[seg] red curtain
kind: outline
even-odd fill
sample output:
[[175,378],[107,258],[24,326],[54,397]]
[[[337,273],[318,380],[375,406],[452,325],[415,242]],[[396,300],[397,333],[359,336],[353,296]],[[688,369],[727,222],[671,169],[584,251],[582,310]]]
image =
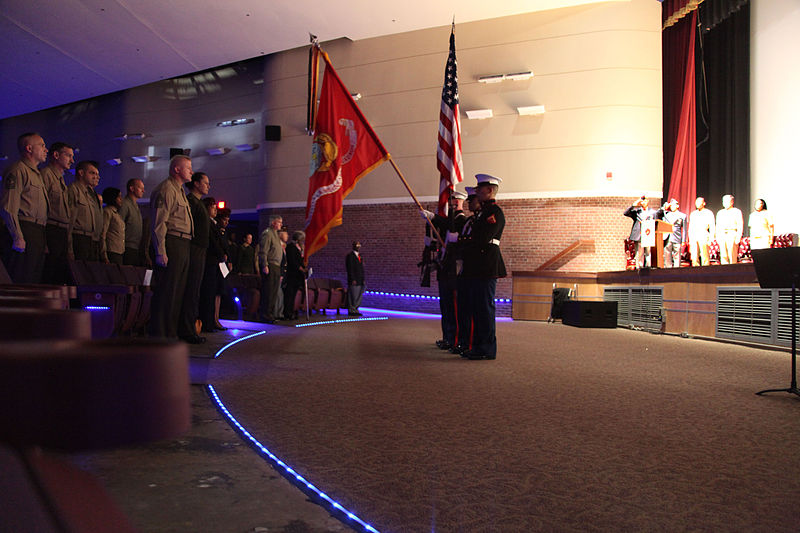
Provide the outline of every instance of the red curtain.
[[662,52],[664,79],[663,84],[665,177],[669,176],[666,201],[675,197],[680,202],[681,210],[686,213],[692,212],[696,195],[696,125],[695,102],[695,34],[697,11],[693,10],[673,25],[663,30],[662,37]]

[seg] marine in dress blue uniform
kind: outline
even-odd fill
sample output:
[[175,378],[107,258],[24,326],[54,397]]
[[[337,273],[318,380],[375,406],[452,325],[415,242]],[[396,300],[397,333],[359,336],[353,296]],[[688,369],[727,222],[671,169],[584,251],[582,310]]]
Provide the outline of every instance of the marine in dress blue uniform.
[[436,341],[436,346],[443,350],[449,350],[457,345],[457,282],[456,251],[458,238],[467,218],[462,209],[463,201],[468,197],[465,193],[458,191],[452,191],[449,202],[449,210],[447,216],[436,215],[428,211],[424,211],[424,215],[431,220],[439,235],[445,241],[438,252],[439,258],[437,265],[437,277],[441,318],[442,338]]
[[471,348],[473,328],[473,306],[469,280],[463,274],[463,250],[471,239],[472,226],[480,210],[480,203],[477,199],[475,187],[465,187],[467,198],[467,206],[471,213],[466,219],[461,229],[455,246],[451,245],[451,252],[455,258],[456,263],[457,311],[457,343],[450,351],[455,354],[461,355]]
[[463,249],[463,275],[466,279],[470,290],[473,310],[473,335],[472,348],[461,355],[472,360],[495,359],[497,352],[495,321],[495,296],[497,279],[507,276],[506,269],[500,249],[500,241],[505,224],[504,213],[494,199],[502,179],[486,174],[478,174],[476,191],[482,206],[470,229],[470,238]]

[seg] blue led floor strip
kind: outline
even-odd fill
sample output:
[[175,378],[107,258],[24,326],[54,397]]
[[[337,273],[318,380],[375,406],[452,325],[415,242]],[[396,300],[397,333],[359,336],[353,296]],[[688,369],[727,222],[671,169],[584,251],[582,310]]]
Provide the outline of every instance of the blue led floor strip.
[[[212,384],[206,384],[207,390],[209,395],[234,429],[253,446],[255,450],[267,460],[293,483],[307,494],[318,499],[320,504],[325,507],[335,516],[351,527],[359,527],[364,531],[371,533],[379,533],[379,531],[345,508],[319,489],[288,465],[281,460],[246,430],[230,412],[221,400]],[[215,356],[216,359],[228,348],[243,341],[265,333],[267,331],[262,331],[235,340],[219,350]],[[375,320],[388,319],[385,317],[377,317],[369,319],[356,319],[359,320]]]
[[[403,293],[367,290],[364,294],[380,296],[387,296],[413,299],[434,300],[440,300],[439,296],[424,295]],[[495,298],[494,302],[501,303],[511,303],[513,300],[506,298]]]
[[214,356],[215,359],[221,356],[222,353],[229,348],[238,343],[260,335],[266,333],[266,331],[260,331],[255,333],[254,333],[241,338],[235,340],[227,344],[220,349]]
[[333,514],[343,516],[350,520],[349,526],[359,526],[365,531],[372,533],[379,533],[377,529],[365,522],[319,489],[292,468],[277,457],[246,430],[230,412],[222,402],[213,386],[208,383],[207,391],[219,409],[225,416],[237,432],[249,441],[252,446],[266,459],[283,473],[289,479],[305,492],[309,492],[320,500],[322,505],[333,509]]
[[388,317],[382,316],[380,317],[366,317],[350,319],[339,319],[323,321],[311,322],[296,324],[294,327],[298,328],[314,326],[334,324],[338,323],[355,322],[369,321],[384,320],[388,320]]

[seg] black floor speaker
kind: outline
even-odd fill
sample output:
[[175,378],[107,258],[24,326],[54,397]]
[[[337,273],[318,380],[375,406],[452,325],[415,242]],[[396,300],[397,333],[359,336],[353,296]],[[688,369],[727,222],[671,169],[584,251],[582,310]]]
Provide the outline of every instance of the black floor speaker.
[[617,328],[617,302],[613,301],[591,301],[569,300],[564,302],[562,310],[563,314],[562,323],[573,326],[591,328]]

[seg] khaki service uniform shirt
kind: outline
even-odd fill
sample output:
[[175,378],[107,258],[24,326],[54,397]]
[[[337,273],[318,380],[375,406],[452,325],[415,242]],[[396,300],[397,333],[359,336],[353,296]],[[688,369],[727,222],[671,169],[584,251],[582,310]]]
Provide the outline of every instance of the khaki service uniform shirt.
[[70,214],[67,190],[67,186],[63,178],[63,173],[57,168],[52,166],[48,166],[40,171],[49,203],[48,223],[67,228],[70,222]]
[[14,241],[23,237],[19,224],[19,220],[31,222],[44,226],[48,217],[48,202],[44,184],[39,170],[24,161],[20,160],[12,164],[3,175],[2,192],[0,199],[0,213]]
[[125,224],[125,248],[140,250],[140,244],[142,240],[143,225],[143,221],[140,209],[137,202],[127,195],[122,201],[122,204],[117,212]]
[[101,258],[104,262],[108,260],[107,252],[122,254],[125,252],[125,235],[126,227],[124,222],[118,213],[117,206],[107,206],[103,208],[103,227],[101,243]]
[[193,235],[193,221],[188,200],[179,183],[171,177],[168,178],[155,187],[151,195],[151,203],[153,226],[153,243],[157,255],[166,255],[166,235],[168,234],[187,239],[191,239]]
[[70,234],[75,233],[88,236],[94,241],[100,241],[102,233],[102,211],[95,191],[89,186],[76,181],[67,186],[70,214]]

